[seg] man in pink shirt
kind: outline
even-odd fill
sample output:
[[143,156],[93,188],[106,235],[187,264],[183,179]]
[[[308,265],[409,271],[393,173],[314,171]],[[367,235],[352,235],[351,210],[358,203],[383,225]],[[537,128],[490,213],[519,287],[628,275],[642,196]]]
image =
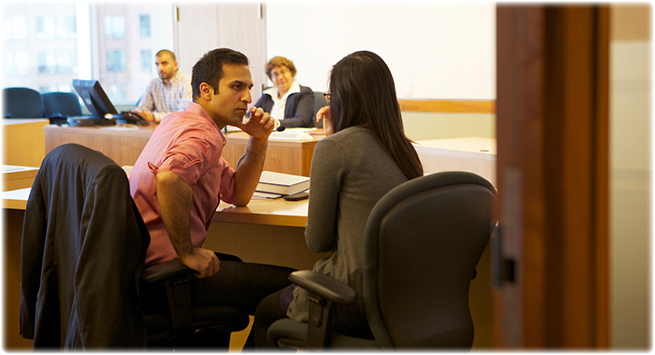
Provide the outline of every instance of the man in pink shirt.
[[[253,85],[247,57],[241,53],[223,48],[209,51],[193,66],[192,79],[193,101],[185,111],[172,113],[164,117],[153,133],[130,173],[130,192],[150,232],[151,242],[147,252],[146,265],[151,265],[178,258],[188,267],[196,271],[192,290],[194,305],[221,304],[239,306],[252,315],[261,298],[288,285],[288,274],[294,270],[275,266],[241,262],[238,257],[218,253],[201,247],[220,200],[242,207],[250,201],[258,182],[266,155],[268,138],[274,127],[274,120],[260,108],[252,108],[249,120],[243,121],[251,100],[250,90]],[[235,125],[251,136],[245,158],[235,171],[220,155],[227,139],[220,131],[227,125]]]

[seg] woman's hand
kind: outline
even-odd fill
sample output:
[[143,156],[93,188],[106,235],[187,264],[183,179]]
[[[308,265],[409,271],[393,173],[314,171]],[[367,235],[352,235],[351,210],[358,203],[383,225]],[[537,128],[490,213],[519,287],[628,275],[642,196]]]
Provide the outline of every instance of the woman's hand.
[[329,106],[325,106],[323,107],[317,111],[316,118],[317,122],[324,121],[323,125],[326,137],[333,133],[333,128],[331,124],[330,115],[330,108]]

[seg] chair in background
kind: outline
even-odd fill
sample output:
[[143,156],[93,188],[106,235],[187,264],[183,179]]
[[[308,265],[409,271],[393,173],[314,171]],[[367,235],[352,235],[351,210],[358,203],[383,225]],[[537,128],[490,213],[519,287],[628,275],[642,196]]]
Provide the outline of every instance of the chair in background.
[[311,293],[309,324],[287,319],[278,320],[269,328],[268,335],[270,341],[281,346],[294,348],[399,349],[431,350],[440,349],[470,349],[474,335],[474,328],[469,308],[469,286],[476,273],[475,269],[495,227],[492,209],[496,193],[494,187],[482,177],[468,172],[442,172],[410,180],[392,190],[379,201],[370,214],[365,231],[365,268],[363,272],[363,304],[374,339],[361,339],[338,333],[329,328],[333,303],[353,303],[356,299],[355,290],[325,275],[311,271],[299,271],[291,274],[290,280]]
[[44,118],[44,114],[43,103],[41,95],[38,91],[29,88],[19,87],[11,87],[3,89],[3,118]]
[[[21,254],[21,336],[34,340],[35,349],[60,349],[109,350],[170,347],[177,349],[211,347],[229,347],[230,332],[244,329],[249,323],[248,315],[229,307],[192,307],[190,295],[191,270],[182,265],[179,259],[144,268],[145,254],[150,242],[149,233],[129,193],[129,183],[126,173],[112,160],[101,153],[77,144],[63,144],[52,150],[45,158],[34,181],[25,212],[25,223],[23,229]],[[142,297],[145,293],[159,297],[148,298]]]
[[323,128],[323,121],[319,122],[316,122],[316,114],[320,108],[321,108],[327,105],[327,103],[324,97],[323,92],[315,91],[314,92],[314,104],[313,119],[315,123],[316,128]]
[[46,117],[50,119],[51,123],[61,123],[66,122],[66,119],[70,116],[82,116],[82,109],[77,94],[70,92],[51,92],[42,94],[43,103]]

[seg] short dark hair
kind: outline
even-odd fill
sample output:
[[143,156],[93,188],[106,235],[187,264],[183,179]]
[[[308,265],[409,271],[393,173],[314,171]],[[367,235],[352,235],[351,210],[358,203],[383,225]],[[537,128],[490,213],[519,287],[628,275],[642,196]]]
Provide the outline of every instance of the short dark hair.
[[295,66],[293,62],[287,58],[280,56],[275,56],[269,60],[265,67],[265,71],[269,79],[273,80],[271,76],[272,71],[276,66],[281,67],[283,66],[288,68],[294,78],[297,72],[297,71]]
[[332,127],[335,133],[352,126],[361,126],[369,128],[406,176],[410,179],[423,175],[423,168],[416,152],[409,139],[405,136],[404,129],[393,77],[386,63],[375,53],[368,51],[359,51],[348,55],[335,64],[331,72],[329,85],[331,94],[330,107],[330,119]]
[[166,49],[162,49],[156,53],[156,57],[158,57],[163,54],[167,54],[171,56],[174,62],[175,60],[176,62],[176,57],[174,53],[171,51]]
[[219,48],[208,52],[192,67],[192,95],[194,101],[200,97],[200,85],[204,82],[211,86],[217,94],[218,92],[218,85],[223,75],[223,64],[249,65],[249,60],[245,55],[237,51],[227,48]]

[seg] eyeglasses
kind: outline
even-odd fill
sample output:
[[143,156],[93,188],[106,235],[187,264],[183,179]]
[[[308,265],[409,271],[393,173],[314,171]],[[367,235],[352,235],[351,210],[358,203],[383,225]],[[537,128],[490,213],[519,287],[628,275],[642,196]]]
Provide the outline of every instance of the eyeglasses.
[[271,72],[271,76],[274,78],[277,78],[281,76],[285,75],[289,73],[289,71],[285,69],[280,69],[282,70],[276,71],[275,70]]
[[330,92],[327,92],[323,93],[323,95],[325,99],[328,104],[330,103],[331,94]]

